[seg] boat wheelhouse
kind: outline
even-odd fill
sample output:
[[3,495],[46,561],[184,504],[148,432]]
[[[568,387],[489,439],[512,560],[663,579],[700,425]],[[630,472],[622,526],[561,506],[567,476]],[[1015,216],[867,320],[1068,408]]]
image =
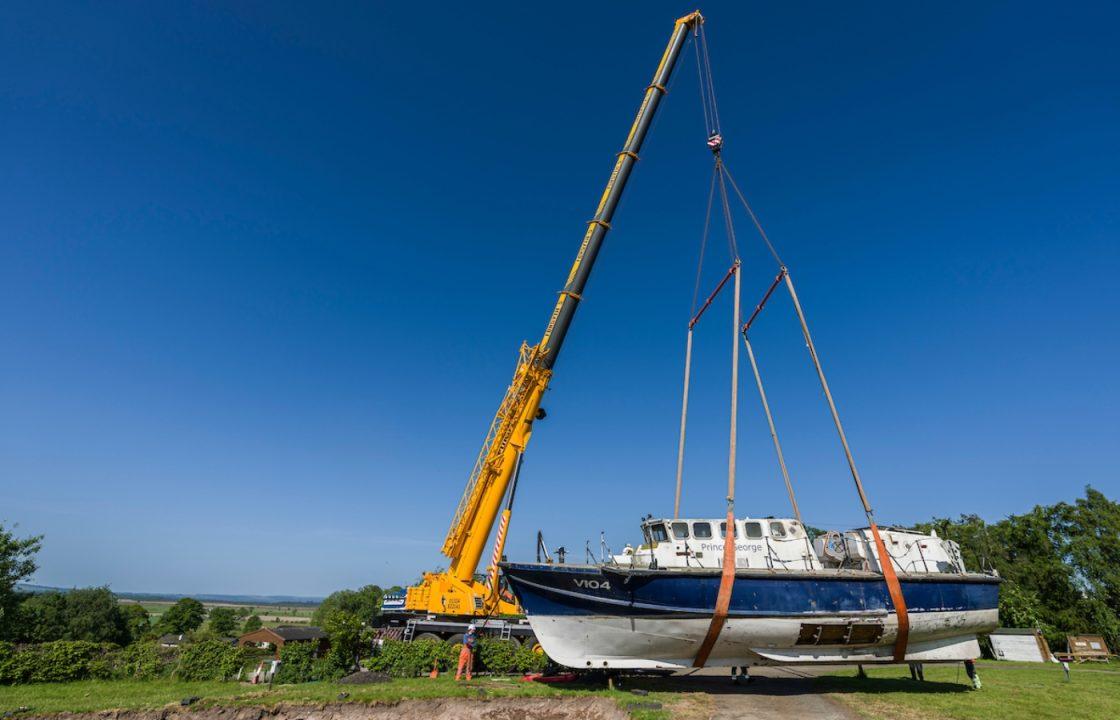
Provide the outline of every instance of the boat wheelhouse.
[[[762,568],[792,570],[813,570],[829,568],[844,568],[882,572],[878,552],[868,527],[845,532],[829,531],[811,538],[808,531],[798,520],[789,518],[748,518],[734,520],[735,568]],[[727,520],[711,519],[673,519],[648,517],[641,524],[643,543],[636,548],[629,545],[610,559],[615,566],[633,568],[722,568]],[[905,573],[938,572],[965,572],[958,543],[937,537],[936,533],[924,534],[901,528],[881,527],[880,531],[887,551],[898,571]]]

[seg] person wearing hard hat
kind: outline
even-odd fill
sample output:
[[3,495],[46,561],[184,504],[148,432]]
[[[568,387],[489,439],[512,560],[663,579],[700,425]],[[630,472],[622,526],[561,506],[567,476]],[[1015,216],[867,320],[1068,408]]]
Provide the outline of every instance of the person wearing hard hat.
[[470,681],[472,677],[474,651],[478,638],[476,625],[472,623],[468,627],[467,632],[464,636],[458,662],[458,667],[455,680],[459,681],[465,670],[466,680]]

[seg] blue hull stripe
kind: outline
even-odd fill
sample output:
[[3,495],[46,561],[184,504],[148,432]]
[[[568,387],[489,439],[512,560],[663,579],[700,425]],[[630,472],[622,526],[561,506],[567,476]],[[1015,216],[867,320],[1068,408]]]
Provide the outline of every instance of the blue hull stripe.
[[[708,617],[712,614],[719,585],[719,575],[640,574],[604,573],[595,568],[566,568],[562,566],[506,565],[504,571],[521,603],[530,615],[586,615]],[[791,617],[827,615],[880,616],[895,611],[884,581],[876,578],[815,578],[804,574],[791,577],[775,576],[736,577],[729,612],[730,617]],[[998,605],[998,580],[976,582],[957,579],[909,581],[903,578],[901,584],[908,608],[911,613],[995,609]]]

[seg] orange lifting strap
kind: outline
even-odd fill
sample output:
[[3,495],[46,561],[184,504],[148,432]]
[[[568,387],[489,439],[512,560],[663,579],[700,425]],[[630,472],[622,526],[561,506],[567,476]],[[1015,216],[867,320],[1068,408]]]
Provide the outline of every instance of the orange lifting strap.
[[908,643],[909,627],[908,611],[898,578],[893,565],[893,561],[887,551],[877,526],[873,521],[869,522],[870,527],[880,560],[880,564],[889,593],[896,612],[898,625],[898,632],[893,650],[893,660],[900,663],[904,662]]
[[721,578],[712,618],[708,630],[693,662],[693,667],[703,668],[726,622],[735,578],[736,568],[735,558],[736,540],[734,509],[737,438],[737,408],[739,335],[740,309],[740,264],[737,258],[732,267],[734,277],[733,342],[729,455],[727,509],[727,515],[724,533],[724,548]]
[[713,616],[706,635],[693,662],[693,667],[703,668],[726,621],[735,577],[735,549],[734,514],[733,509],[729,509],[726,522],[725,543],[721,579]]
[[797,295],[787,269],[783,266],[778,277],[784,280],[799,320],[810,356],[816,370],[842,445],[851,474],[866,515],[879,558],[879,563],[897,616],[898,630],[893,651],[894,662],[904,662],[908,643],[909,627],[908,613],[901,587],[890,556],[887,551],[873,517],[873,512],[867,498],[833,399],[811,336]]

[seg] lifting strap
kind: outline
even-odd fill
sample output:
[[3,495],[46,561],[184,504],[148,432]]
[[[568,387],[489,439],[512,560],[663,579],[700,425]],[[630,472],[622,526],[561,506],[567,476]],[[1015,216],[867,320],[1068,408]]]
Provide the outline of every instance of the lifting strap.
[[678,519],[679,515],[682,484],[685,443],[691,367],[691,359],[693,339],[693,330],[690,325],[687,335],[682,404],[682,410],[681,414],[676,475],[676,485],[674,502],[673,519]]
[[734,510],[729,506],[726,523],[727,531],[725,531],[723,565],[719,588],[711,622],[704,639],[693,662],[693,667],[698,668],[704,667],[719,635],[725,624],[729,608],[735,574],[735,553]]
[[[784,456],[776,431],[776,427],[772,415],[757,363],[748,336],[748,332],[751,326],[758,317],[775,290],[782,282],[787,271],[783,266],[746,322],[742,326],[741,331],[756,382],[781,471],[794,514],[798,522],[804,527],[804,523],[800,513]],[[808,545],[808,534],[805,539]]]
[[740,264],[737,259],[732,268],[734,276],[733,342],[728,475],[727,513],[724,535],[724,550],[720,583],[712,618],[705,637],[692,664],[697,668],[703,668],[726,622],[735,579],[736,567],[735,559],[736,537],[734,509],[737,438],[738,373],[740,305]]
[[[804,523],[802,519],[793,489],[792,484],[779,439],[777,435],[775,426],[756,360],[749,340],[745,332],[743,335],[743,339],[758,389],[772,439],[776,452],[780,468],[794,514],[799,524],[804,528]],[[808,542],[808,537],[806,533],[806,542]]]
[[898,630],[893,651],[894,662],[904,662],[908,643],[909,627],[908,613],[905,601],[892,559],[887,552],[868,501],[833,399],[789,273],[784,268],[780,276],[784,276],[784,280],[799,320],[809,353],[818,375],[842,445],[849,468],[868,521],[879,558],[879,562],[897,618]]

